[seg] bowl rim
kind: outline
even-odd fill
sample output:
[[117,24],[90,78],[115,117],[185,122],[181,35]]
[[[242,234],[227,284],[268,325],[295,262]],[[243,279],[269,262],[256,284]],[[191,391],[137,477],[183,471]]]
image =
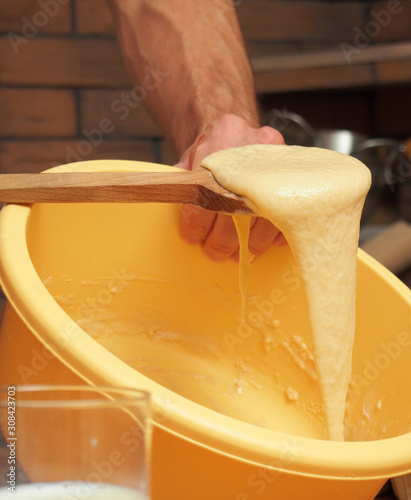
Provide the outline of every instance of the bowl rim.
[[[82,379],[86,384],[136,388],[147,391],[152,395],[153,425],[200,446],[242,461],[292,474],[333,479],[383,479],[411,472],[411,432],[399,436],[378,441],[348,442],[338,442],[301,437],[261,428],[218,413],[173,392],[139,373],[95,341],[65,313],[44,286],[31,261],[26,239],[26,229],[32,206],[11,204],[4,207],[0,215],[0,284],[10,304],[26,326],[41,343],[48,347],[59,360]],[[47,171],[84,171],[137,170],[162,172],[177,168],[153,163],[122,160],[90,160],[53,168]],[[358,259],[362,265],[371,269],[400,294],[411,305],[411,291],[397,278],[363,251],[359,250]],[[105,375],[107,366],[111,367],[109,375]]]

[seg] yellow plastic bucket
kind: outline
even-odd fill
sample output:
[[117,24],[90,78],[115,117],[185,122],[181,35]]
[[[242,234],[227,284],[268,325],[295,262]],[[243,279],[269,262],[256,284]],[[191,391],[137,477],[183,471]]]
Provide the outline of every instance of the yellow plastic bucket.
[[[273,248],[252,265],[246,321],[240,322],[241,300],[238,285],[238,267],[234,262],[214,263],[205,258],[200,249],[183,243],[178,234],[178,206],[163,204],[36,204],[32,206],[7,205],[0,214],[0,282],[8,299],[0,333],[0,384],[80,383],[135,387],[151,392],[154,400],[153,471],[153,500],[238,500],[302,498],[316,500],[345,499],[372,500],[387,478],[411,472],[411,376],[411,292],[402,283],[362,251],[358,258],[357,330],[353,358],[353,376],[347,408],[346,424],[348,443],[325,441],[323,406],[315,379],[304,294],[289,248]],[[167,170],[173,167],[122,161],[97,161],[68,165],[58,169],[87,171],[122,170]],[[325,253],[314,258],[313,265],[319,265]]]

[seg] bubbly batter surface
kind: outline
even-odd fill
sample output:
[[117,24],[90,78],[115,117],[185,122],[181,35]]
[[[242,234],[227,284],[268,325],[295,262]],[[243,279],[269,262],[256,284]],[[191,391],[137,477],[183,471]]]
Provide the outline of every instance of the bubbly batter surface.
[[[324,149],[277,145],[251,145],[216,152],[204,159],[202,165],[210,170],[218,182],[233,193],[244,196],[246,204],[257,214],[268,219],[281,230],[288,242],[298,266],[305,288],[308,306],[317,374],[325,408],[330,440],[344,440],[344,420],[346,396],[351,373],[351,362],[355,325],[356,265],[360,221],[363,204],[371,182],[370,172],[361,162],[347,155]],[[243,269],[242,276],[247,276]]]

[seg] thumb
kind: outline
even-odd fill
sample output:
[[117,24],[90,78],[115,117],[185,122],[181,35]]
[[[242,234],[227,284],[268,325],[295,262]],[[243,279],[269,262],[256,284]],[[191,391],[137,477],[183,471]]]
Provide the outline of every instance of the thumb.
[[203,132],[202,134],[198,135],[193,144],[184,152],[179,161],[175,166],[187,170],[191,170],[199,165],[194,164],[197,149],[201,142],[204,136]]

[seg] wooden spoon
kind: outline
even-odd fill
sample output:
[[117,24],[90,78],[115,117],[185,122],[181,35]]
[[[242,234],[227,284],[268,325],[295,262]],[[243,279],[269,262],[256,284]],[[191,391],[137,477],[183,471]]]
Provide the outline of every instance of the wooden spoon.
[[177,169],[173,172],[54,172],[34,174],[0,174],[0,202],[15,203],[51,203],[106,202],[110,203],[121,202],[156,202],[190,204],[198,206],[212,211],[230,214],[244,214],[253,213],[244,203],[240,197],[226,190],[216,182],[210,171],[204,168],[193,171],[189,171]]

